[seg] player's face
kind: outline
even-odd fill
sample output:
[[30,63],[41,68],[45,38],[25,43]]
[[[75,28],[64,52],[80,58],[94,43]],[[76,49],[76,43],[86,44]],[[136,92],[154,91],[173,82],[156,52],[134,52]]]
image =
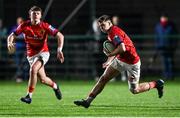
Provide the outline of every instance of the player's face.
[[101,23],[98,23],[99,27],[102,32],[107,33],[111,27],[112,26],[110,22],[111,21],[105,21]]
[[41,11],[32,11],[30,14],[30,18],[32,22],[40,22],[40,20],[42,16]]
[[168,21],[168,17],[162,16],[160,18],[161,23],[162,22],[167,22]]

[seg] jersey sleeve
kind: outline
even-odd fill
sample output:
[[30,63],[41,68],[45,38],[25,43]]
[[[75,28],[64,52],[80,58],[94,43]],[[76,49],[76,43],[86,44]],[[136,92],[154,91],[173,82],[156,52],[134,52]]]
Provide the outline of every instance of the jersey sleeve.
[[120,36],[116,35],[112,38],[114,39],[112,40],[115,45],[116,46],[117,46],[122,43],[123,43],[123,41]]
[[53,26],[48,24],[47,22],[46,25],[45,24],[48,34],[49,34],[53,36],[57,36],[55,35],[59,32],[58,29],[54,28]]
[[12,32],[17,36],[20,35],[23,31],[23,29],[24,23],[20,24],[15,30],[15,31]]

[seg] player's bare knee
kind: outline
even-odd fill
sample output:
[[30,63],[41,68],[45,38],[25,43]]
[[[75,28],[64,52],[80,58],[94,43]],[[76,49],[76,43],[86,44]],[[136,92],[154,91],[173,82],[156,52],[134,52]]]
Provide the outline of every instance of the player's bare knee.
[[137,94],[139,92],[137,84],[131,83],[130,84],[130,92],[133,94]]
[[136,89],[131,88],[130,91],[132,94],[137,94],[138,92],[138,90]]
[[43,84],[45,84],[45,81],[41,79],[40,78],[40,82]]
[[38,73],[38,77],[41,83],[44,84],[46,83],[45,78],[46,77],[40,76]]

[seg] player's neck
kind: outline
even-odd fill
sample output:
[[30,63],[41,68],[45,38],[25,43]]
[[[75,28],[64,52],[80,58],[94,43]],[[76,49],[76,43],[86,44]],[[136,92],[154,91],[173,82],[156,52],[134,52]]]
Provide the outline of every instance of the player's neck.
[[31,24],[34,25],[38,25],[40,22],[40,20],[36,21],[31,21]]
[[112,24],[111,26],[107,32],[108,33],[110,33],[113,26]]

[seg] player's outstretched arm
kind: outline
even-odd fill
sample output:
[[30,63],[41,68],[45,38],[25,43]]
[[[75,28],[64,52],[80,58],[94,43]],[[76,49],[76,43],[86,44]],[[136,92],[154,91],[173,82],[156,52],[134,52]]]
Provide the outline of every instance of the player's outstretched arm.
[[62,33],[58,32],[56,36],[58,41],[57,55],[57,57],[61,62],[62,64],[64,61],[64,56],[62,51],[64,43],[64,37]]
[[7,41],[7,46],[9,54],[11,54],[15,52],[15,45],[14,41],[16,37],[17,36],[13,33],[12,33],[8,36]]

